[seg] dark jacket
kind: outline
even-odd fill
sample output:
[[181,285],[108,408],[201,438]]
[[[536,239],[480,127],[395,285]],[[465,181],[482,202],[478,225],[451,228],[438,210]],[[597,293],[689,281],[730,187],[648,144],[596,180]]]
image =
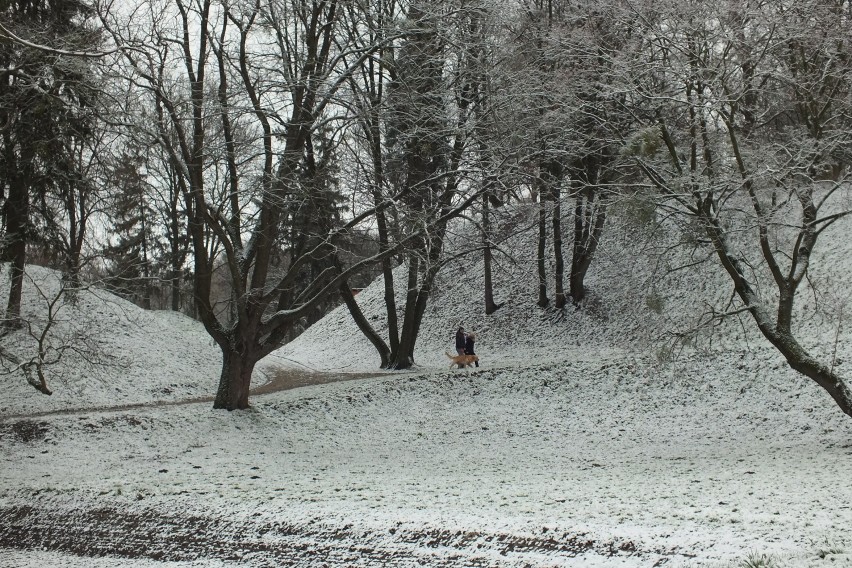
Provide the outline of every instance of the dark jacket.
[[465,339],[464,348],[465,354],[470,355],[475,355],[474,348],[475,339],[472,336],[468,335]]
[[455,339],[455,345],[456,349],[464,349],[466,345],[466,336],[463,331],[457,331]]

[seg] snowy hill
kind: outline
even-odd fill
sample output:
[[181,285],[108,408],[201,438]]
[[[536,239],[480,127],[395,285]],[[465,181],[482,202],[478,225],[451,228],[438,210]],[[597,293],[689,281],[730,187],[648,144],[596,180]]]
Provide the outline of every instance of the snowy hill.
[[[724,301],[731,292],[712,263],[696,272],[669,271],[689,259],[667,256],[669,278],[653,278],[668,243],[616,217],[589,275],[590,304],[561,314],[534,306],[534,244],[527,233],[506,241],[494,288],[502,309],[487,318],[481,310],[482,261],[474,253],[445,268],[428,308],[416,352],[416,369],[405,373],[378,372],[378,357],[341,307],[266,362],[298,369],[375,372],[373,378],[309,386],[254,397],[249,412],[213,411],[209,402],[163,406],[152,403],[213,394],[219,354],[198,324],[174,314],[142,312],[119,300],[94,293],[81,297],[73,319],[94,313],[93,336],[127,363],[88,374],[67,363],[68,374],[54,380],[54,398],[41,396],[17,378],[6,377],[0,423],[0,519],[0,566],[98,567],[270,566],[619,567],[823,568],[852,566],[848,527],[852,520],[852,488],[843,480],[852,463],[852,423],[820,388],[790,370],[749,324],[732,321],[684,346],[666,333],[690,328],[708,301]],[[811,281],[818,293],[802,294],[800,331],[804,342],[830,354],[836,346],[841,370],[850,356],[849,335],[815,306],[841,305],[852,274],[843,225],[817,259]],[[483,366],[470,372],[447,369],[446,352],[457,325],[478,331]],[[382,329],[382,285],[377,281],[356,297],[373,324]],[[3,419],[47,406],[90,407],[90,411]],[[91,409],[121,398],[149,405],[108,411]],[[453,239],[471,239],[471,227],[458,224]],[[517,211],[515,227],[532,218],[531,212]],[[47,285],[55,275],[35,270]]]
[[[102,407],[182,400],[213,396],[221,368],[221,352],[206,333],[200,323],[182,314],[169,311],[146,311],[130,302],[93,286],[77,294],[75,301],[61,301],[48,340],[55,349],[70,345],[82,346],[82,351],[67,350],[58,362],[45,367],[48,385],[53,392],[52,396],[41,395],[26,383],[23,373],[10,361],[6,361],[7,373],[2,377],[3,393],[0,399],[0,416],[64,409]],[[35,334],[41,333],[46,323],[47,303],[55,298],[60,288],[59,273],[45,268],[27,266],[22,305],[22,318],[32,323]],[[35,357],[35,341],[24,329],[2,340],[4,349],[21,360]],[[0,301],[5,308],[8,292],[8,268],[0,276]],[[255,378],[260,384],[267,378],[262,365]]]
[[[500,245],[493,274],[495,299],[504,306],[490,316],[484,315],[482,253],[467,254],[440,271],[415,348],[416,369],[446,367],[445,350],[453,351],[452,339],[459,324],[469,331],[477,331],[477,352],[488,365],[514,365],[532,360],[567,360],[621,353],[667,359],[673,354],[747,349],[770,353],[756,357],[773,357],[773,352],[748,315],[703,327],[683,340],[675,336],[696,328],[711,306],[723,310],[733,291],[717,260],[706,250],[675,246],[680,235],[632,223],[629,211],[615,209],[587,278],[588,298],[580,310],[569,305],[564,312],[537,307],[536,241],[535,206],[519,206],[506,213],[497,232],[513,235]],[[803,345],[828,358],[835,348],[841,361],[852,359],[852,347],[842,326],[842,307],[852,305],[852,251],[843,235],[852,230],[852,223],[844,221],[827,232],[814,255],[807,288],[801,291],[797,305],[796,330]],[[295,359],[314,369],[358,371],[376,370],[379,360],[375,350],[356,327],[345,306],[341,306],[276,353],[282,357]],[[376,329],[387,340],[383,281],[381,277],[357,296],[357,301]],[[460,222],[453,227],[449,247],[452,252],[479,240],[474,226]],[[395,270],[398,306],[404,305],[405,266]],[[549,249],[548,286],[550,298],[553,293],[553,259]],[[565,246],[566,264],[570,264],[570,249]],[[709,260],[696,266],[701,257]]]
[[[722,305],[731,295],[730,287],[714,259],[693,270],[670,271],[695,260],[695,254],[681,248],[671,252],[674,237],[631,222],[629,212],[616,208],[587,279],[588,299],[581,310],[569,306],[564,313],[536,307],[535,238],[535,203],[504,210],[497,234],[509,235],[495,255],[494,292],[501,309],[489,316],[484,315],[482,293],[484,279],[481,253],[470,253],[449,264],[440,272],[424,318],[415,353],[415,371],[442,370],[448,366],[444,351],[452,351],[452,337],[459,324],[478,333],[477,350],[486,368],[523,366],[532,363],[640,357],[658,366],[675,354],[681,357],[729,351],[742,352],[751,373],[762,360],[784,369],[782,358],[771,349],[748,317],[701,330],[687,341],[676,339],[674,333],[692,329],[708,305]],[[200,324],[183,315],[166,311],[147,311],[100,289],[81,291],[76,302],[63,304],[51,335],[55,347],[75,333],[83,336],[90,347],[84,354],[68,350],[60,362],[47,368],[48,384],[55,394],[45,397],[26,384],[20,369],[6,376],[0,414],[18,414],[67,408],[100,407],[210,397],[215,393],[222,355]],[[850,255],[837,236],[852,229],[847,221],[829,231],[815,255],[809,282],[814,289],[800,294],[798,323],[801,342],[827,358],[836,350],[839,367],[852,359],[852,346],[842,325],[842,309],[852,299]],[[343,372],[378,372],[378,355],[353,322],[344,305],[339,307],[292,342],[262,361],[255,372],[253,386],[264,384],[280,367]],[[47,303],[60,287],[57,273],[36,266],[28,267],[23,304],[23,317],[42,325]],[[356,297],[358,302],[379,333],[386,337],[383,281],[379,278]],[[460,221],[451,227],[449,248],[456,251],[478,237],[474,225]],[[20,331],[3,342],[9,352],[33,356],[34,341]],[[399,307],[403,303],[404,265],[395,270]],[[4,305],[9,271],[0,274],[0,302]],[[547,269],[551,296],[553,262]]]

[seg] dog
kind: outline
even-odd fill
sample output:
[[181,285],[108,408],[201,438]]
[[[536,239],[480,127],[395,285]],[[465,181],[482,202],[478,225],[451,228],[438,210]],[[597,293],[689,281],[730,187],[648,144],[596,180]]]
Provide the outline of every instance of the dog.
[[476,355],[469,355],[465,354],[459,355],[452,355],[448,352],[445,352],[446,356],[451,360],[450,369],[457,365],[461,368],[470,367],[479,361],[479,357]]

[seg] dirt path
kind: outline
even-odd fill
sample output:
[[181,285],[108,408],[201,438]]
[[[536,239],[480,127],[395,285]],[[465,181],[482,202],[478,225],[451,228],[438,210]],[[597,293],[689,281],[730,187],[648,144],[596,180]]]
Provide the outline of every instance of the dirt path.
[[[321,372],[294,368],[278,368],[273,377],[269,382],[254,388],[250,392],[252,397],[265,395],[273,393],[307,386],[377,377],[382,375],[378,373]],[[136,409],[155,407],[165,407],[180,406],[199,403],[212,403],[214,399],[213,395],[188,399],[145,402],[111,406],[95,407],[73,408],[36,412],[15,414],[0,416],[0,423],[12,420],[77,414],[88,412],[121,412]]]
[[310,371],[293,368],[279,368],[272,380],[251,390],[251,396],[263,395],[306,386],[378,377],[383,375],[376,373],[355,373]]

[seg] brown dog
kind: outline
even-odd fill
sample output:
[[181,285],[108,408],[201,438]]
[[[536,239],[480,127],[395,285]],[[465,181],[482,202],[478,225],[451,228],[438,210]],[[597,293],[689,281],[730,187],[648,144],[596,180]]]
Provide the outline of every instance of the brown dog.
[[452,361],[449,367],[452,369],[456,364],[460,368],[469,367],[480,360],[477,355],[469,355],[465,354],[459,355],[452,355],[445,351],[446,356]]

